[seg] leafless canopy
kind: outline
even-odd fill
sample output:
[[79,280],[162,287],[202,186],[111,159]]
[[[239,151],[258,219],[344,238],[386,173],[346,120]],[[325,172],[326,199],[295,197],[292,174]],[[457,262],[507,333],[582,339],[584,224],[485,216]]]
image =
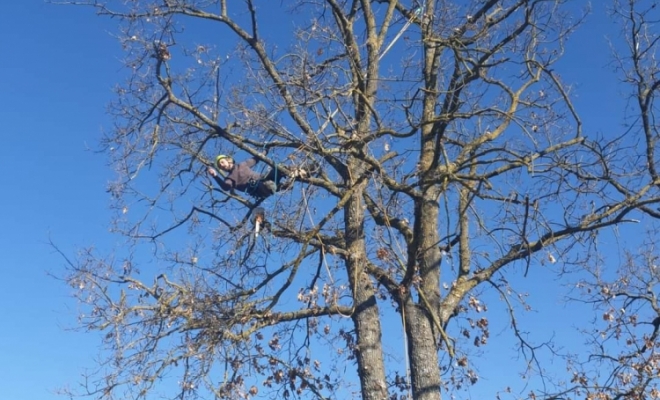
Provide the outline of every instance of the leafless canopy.
[[[112,258],[85,251],[71,266],[68,280],[85,306],[81,325],[103,332],[108,351],[99,371],[84,382],[84,392],[99,398],[287,398],[440,399],[479,382],[482,349],[488,347],[493,324],[516,346],[506,359],[519,355],[528,386],[513,373],[511,382],[491,382],[491,397],[552,398],[576,391],[597,398],[649,398],[658,369],[654,350],[660,313],[654,292],[655,264],[644,277],[606,284],[596,272],[599,235],[643,218],[660,217],[653,94],[658,86],[654,3],[638,1],[615,5],[630,45],[630,57],[620,56],[617,66],[635,89],[634,129],[586,137],[568,86],[556,66],[569,34],[580,25],[584,12],[569,0],[295,0],[278,2],[271,0],[91,0],[78,2],[120,22],[119,40],[125,51],[126,79],[110,109],[116,123],[103,143],[119,176],[109,187],[117,213],[113,228],[128,239]],[[599,287],[579,297],[598,306],[615,301],[653,309],[647,336],[631,335],[638,348],[618,355],[599,354],[601,366],[567,355],[569,379],[548,373],[544,349],[553,349],[550,335],[528,336],[518,320],[528,307],[525,294],[539,267],[569,279],[569,272],[590,273],[580,288]],[[319,168],[287,190],[263,201],[215,189],[205,171],[219,152],[260,159],[263,166],[287,175],[302,162]],[[612,310],[602,331],[612,341],[637,322]],[[271,228],[255,237],[250,215],[255,206],[264,207]],[[623,372],[633,377],[626,383],[619,383]],[[626,265],[635,273],[633,256]]]

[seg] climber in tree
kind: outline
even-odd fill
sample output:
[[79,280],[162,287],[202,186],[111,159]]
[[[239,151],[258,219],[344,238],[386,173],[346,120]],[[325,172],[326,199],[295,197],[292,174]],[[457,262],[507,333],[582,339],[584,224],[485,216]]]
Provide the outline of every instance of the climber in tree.
[[[294,179],[288,179],[280,185],[281,180],[288,177],[276,167],[272,168],[266,175],[262,175],[252,169],[260,160],[255,157],[249,158],[239,163],[235,163],[233,158],[227,155],[220,155],[216,157],[215,165],[218,169],[227,173],[226,176],[222,176],[212,167],[208,167],[208,172],[222,189],[226,191],[230,191],[237,190],[248,194],[257,198],[265,198],[270,196],[280,190],[287,189],[293,182]],[[295,169],[292,178],[301,176],[306,177],[308,173],[304,168]]]

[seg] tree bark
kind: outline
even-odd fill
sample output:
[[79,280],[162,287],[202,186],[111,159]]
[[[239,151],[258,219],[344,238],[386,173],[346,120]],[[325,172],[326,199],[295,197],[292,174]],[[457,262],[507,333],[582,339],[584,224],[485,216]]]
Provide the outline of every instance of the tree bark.
[[407,340],[413,398],[417,400],[441,400],[441,383],[437,345],[431,320],[427,310],[414,302],[409,295],[403,306]]
[[361,183],[362,188],[354,192],[344,208],[346,232],[346,242],[348,254],[346,265],[353,296],[355,309],[352,315],[352,319],[354,323],[357,343],[355,351],[360,379],[362,396],[363,400],[380,400],[388,398],[385,377],[385,370],[382,355],[382,332],[378,307],[375,294],[375,290],[370,277],[363,271],[367,260],[365,252],[364,227],[364,209],[362,200],[362,190],[365,183]]

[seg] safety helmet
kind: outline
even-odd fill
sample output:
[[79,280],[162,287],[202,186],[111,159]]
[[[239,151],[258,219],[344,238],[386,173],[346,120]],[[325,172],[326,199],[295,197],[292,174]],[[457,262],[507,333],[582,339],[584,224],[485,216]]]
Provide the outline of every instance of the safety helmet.
[[232,160],[232,157],[230,156],[221,154],[216,157],[215,164],[218,168],[220,160],[227,158],[228,159]]

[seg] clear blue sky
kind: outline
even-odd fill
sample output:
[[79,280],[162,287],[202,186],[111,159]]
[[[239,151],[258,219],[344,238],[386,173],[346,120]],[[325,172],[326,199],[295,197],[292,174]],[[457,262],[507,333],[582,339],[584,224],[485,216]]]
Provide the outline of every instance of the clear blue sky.
[[[76,304],[69,296],[70,289],[48,274],[59,274],[65,262],[48,244],[49,237],[68,254],[72,254],[80,247],[93,245],[107,248],[120,239],[108,235],[109,199],[105,189],[106,183],[113,175],[103,155],[94,152],[103,129],[111,125],[104,108],[113,97],[112,88],[121,79],[120,48],[110,33],[114,30],[113,21],[97,17],[90,8],[56,6],[37,0],[5,0],[0,2],[0,128],[2,135],[0,146],[0,189],[0,262],[5,276],[0,281],[0,313],[3,317],[0,338],[0,397],[9,400],[47,400],[61,398],[53,393],[58,387],[75,385],[85,367],[93,368],[99,342],[97,335],[70,332],[65,329],[76,325]],[[565,81],[576,83],[576,105],[584,120],[586,134],[606,131],[620,122],[622,100],[612,72],[606,65],[610,55],[603,35],[617,35],[603,12],[604,2],[597,1],[589,21],[570,41],[565,60],[561,64]]]
[[76,305],[68,296],[70,289],[47,274],[61,271],[63,262],[48,244],[49,237],[71,255],[78,247],[90,245],[107,245],[112,238],[108,235],[108,199],[104,185],[112,175],[103,156],[89,150],[96,148],[102,127],[109,125],[104,107],[112,97],[112,85],[118,80],[120,48],[109,34],[109,21],[94,17],[91,9],[50,5],[41,0],[0,1],[0,129],[2,133],[0,148],[0,188],[0,263],[5,276],[0,282],[0,314],[2,318],[0,337],[0,397],[15,400],[44,400],[62,398],[53,394],[56,388],[78,381],[84,367],[93,367],[92,359],[98,350],[96,336],[64,331],[75,324]]

